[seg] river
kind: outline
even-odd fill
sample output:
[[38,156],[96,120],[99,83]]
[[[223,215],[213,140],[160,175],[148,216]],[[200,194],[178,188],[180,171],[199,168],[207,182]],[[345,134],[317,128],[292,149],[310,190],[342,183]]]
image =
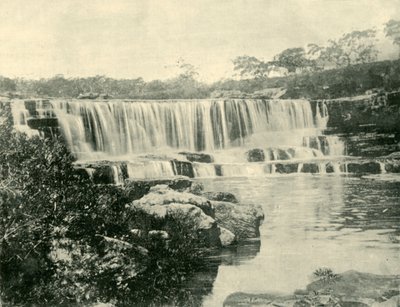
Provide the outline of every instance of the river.
[[297,289],[303,288],[309,283],[312,272],[321,267],[327,267],[338,273],[351,270],[381,274],[400,274],[400,247],[399,243],[400,225],[400,177],[394,178],[384,174],[370,177],[355,177],[335,175],[297,175],[255,177],[251,178],[216,178],[199,180],[204,186],[206,191],[228,191],[234,193],[242,203],[257,203],[263,207],[266,217],[261,229],[261,247],[256,256],[243,259],[243,253],[238,253],[233,257],[238,257],[241,261],[232,261],[228,264],[221,264],[218,268],[218,272],[210,293],[203,298],[203,306],[222,306],[224,299],[230,294],[237,291],[252,293],[275,292],[290,293]]

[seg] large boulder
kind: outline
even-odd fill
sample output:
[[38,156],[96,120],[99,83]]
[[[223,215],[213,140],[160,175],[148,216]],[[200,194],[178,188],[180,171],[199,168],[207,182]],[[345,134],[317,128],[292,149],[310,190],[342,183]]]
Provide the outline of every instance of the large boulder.
[[169,218],[182,221],[193,226],[192,230],[197,233],[207,246],[221,246],[221,241],[220,237],[221,231],[216,221],[211,217],[207,215],[198,207],[191,204],[179,203],[157,204],[152,204],[152,202],[145,204],[139,200],[132,202],[131,209],[136,210],[141,210],[147,214],[157,218],[159,220],[165,220]]
[[175,204],[188,204],[193,205],[199,208],[207,215],[214,217],[214,209],[210,201],[203,197],[186,192],[178,192],[171,189],[166,185],[156,185],[158,186],[151,187],[149,193],[134,203],[141,206],[166,205],[174,203]]
[[215,201],[211,201],[214,207],[215,213],[215,219],[219,225],[229,230],[235,235],[237,240],[242,240],[260,237],[259,228],[264,218],[264,215],[260,206],[250,205],[240,205],[229,202]]
[[222,201],[234,203],[238,203],[238,201],[235,196],[235,195],[229,192],[203,192],[200,194],[210,200],[215,201]]
[[176,177],[171,179],[148,179],[129,181],[125,182],[124,194],[127,199],[131,201],[138,199],[149,193],[151,187],[158,185],[167,185],[171,189],[178,191],[182,191],[190,188],[193,182],[189,178],[183,177]]

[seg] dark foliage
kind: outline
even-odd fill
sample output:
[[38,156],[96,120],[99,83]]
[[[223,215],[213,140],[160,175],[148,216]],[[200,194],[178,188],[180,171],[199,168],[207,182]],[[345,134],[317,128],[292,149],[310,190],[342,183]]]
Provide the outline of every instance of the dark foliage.
[[[190,293],[182,289],[182,282],[197,266],[199,253],[194,247],[199,245],[194,226],[181,217],[171,217],[163,221],[155,220],[141,212],[131,212],[121,188],[109,185],[95,185],[90,180],[79,175],[74,169],[72,155],[59,139],[28,138],[25,134],[14,132],[9,107],[6,103],[0,111],[0,209],[1,213],[0,228],[0,295],[5,305],[50,305],[89,303],[98,301],[124,305],[168,303],[181,297],[183,303],[190,301]],[[170,234],[169,241],[148,236],[148,231],[153,229],[164,230]],[[131,227],[140,228],[145,236],[139,238],[131,235]]]

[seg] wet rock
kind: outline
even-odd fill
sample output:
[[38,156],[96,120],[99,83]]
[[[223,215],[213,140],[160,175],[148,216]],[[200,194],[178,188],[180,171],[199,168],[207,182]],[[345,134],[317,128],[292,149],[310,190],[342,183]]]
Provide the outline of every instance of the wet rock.
[[329,162],[329,163],[326,164],[326,173],[333,173],[335,172],[335,168],[333,164]]
[[166,185],[156,185],[158,186],[151,187],[149,193],[138,200],[134,203],[143,206],[166,205],[174,203],[175,204],[190,204],[195,206],[199,208],[206,214],[212,217],[215,215],[213,206],[206,198],[189,193],[185,192],[178,192],[171,189]]
[[176,159],[171,161],[172,164],[176,175],[186,176],[190,178],[194,178],[194,171],[193,166],[191,162],[176,160]]
[[32,129],[36,129],[53,127],[57,127],[59,126],[57,118],[31,118],[27,120],[27,122],[28,126]]
[[215,201],[222,201],[234,203],[238,203],[238,201],[235,196],[234,194],[227,192],[203,192],[201,195],[205,197],[210,200]]
[[293,173],[297,173],[298,169],[298,165],[297,163],[285,164],[277,163],[279,164],[275,164],[275,170],[277,173],[286,174]]
[[178,178],[166,179],[139,180],[129,181],[125,181],[125,186],[124,193],[126,198],[131,201],[141,198],[149,192],[151,187],[158,185],[166,185],[173,190],[179,191],[183,191],[190,188],[193,182],[188,178],[182,177],[181,178],[177,177]]
[[202,183],[198,182],[194,182],[188,190],[188,192],[196,195],[202,195],[204,190],[204,185]]
[[392,173],[400,173],[400,163],[396,161],[392,161],[390,162],[385,162],[385,167],[384,167],[387,172]]
[[377,299],[390,290],[398,290],[400,286],[400,275],[379,275],[359,272],[351,270],[337,275],[340,277],[333,283],[328,283],[322,280],[320,280],[310,283],[306,288],[307,292],[317,291],[315,292],[330,291],[334,294],[341,295],[344,301],[361,301],[360,298],[367,299]]
[[363,173],[372,174],[377,174],[381,173],[381,166],[378,162],[374,162],[370,161],[372,162],[358,163],[355,162],[347,163],[347,172],[351,173],[360,174],[365,174]]
[[280,160],[290,160],[292,157],[290,153],[290,150],[293,154],[293,150],[291,149],[288,150],[280,148],[270,148],[267,150],[267,154],[269,158],[269,160],[273,161]]
[[223,304],[224,307],[228,307],[251,306],[271,306],[293,307],[295,300],[293,296],[283,296],[281,297],[275,294],[264,293],[260,294],[252,294],[239,292],[235,292],[237,293],[230,294],[225,300]]
[[264,218],[261,206],[236,204],[230,202],[212,201],[212,205],[214,206],[215,214],[215,219],[219,225],[227,229],[233,233],[238,241],[247,239],[252,238],[256,238],[260,236],[259,228]]
[[168,217],[184,221],[186,223],[194,223],[193,231],[197,233],[208,246],[221,246],[220,235],[220,230],[216,222],[212,217],[207,215],[198,207],[192,204],[184,203],[157,204],[145,203],[140,200],[135,200],[130,207],[133,210],[141,210],[146,213],[155,217],[160,220],[164,220]]
[[186,159],[192,162],[206,163],[210,163],[214,162],[214,160],[212,156],[208,154],[202,153],[183,152],[178,153],[186,157]]
[[319,171],[319,165],[318,165],[314,163],[304,163],[301,169],[301,172],[306,173],[318,173]]
[[371,307],[399,307],[400,305],[400,295],[395,295],[397,296],[394,296],[385,301],[381,302],[377,302],[373,303]]
[[220,235],[219,238],[222,246],[224,247],[232,245],[235,241],[235,235],[230,231],[222,227],[219,227],[220,231]]
[[216,164],[215,166],[215,170],[216,176],[223,176],[222,167],[222,165]]
[[261,162],[265,161],[265,157],[264,150],[262,149],[252,149],[246,153],[247,155],[247,161],[250,162]]
[[103,165],[96,167],[93,173],[93,182],[97,184],[113,184],[117,183],[117,180],[115,172],[112,165]]
[[400,282],[400,276],[396,275],[378,275],[353,271],[349,271],[344,273],[340,274],[335,282],[328,282],[322,279],[313,282],[308,285],[305,290],[296,290],[293,295],[282,295],[265,293],[257,294],[251,294],[238,292],[230,295],[224,300],[224,306],[286,306],[291,307],[310,306],[331,306],[362,307],[366,306],[385,307],[399,306],[399,300],[398,289]]

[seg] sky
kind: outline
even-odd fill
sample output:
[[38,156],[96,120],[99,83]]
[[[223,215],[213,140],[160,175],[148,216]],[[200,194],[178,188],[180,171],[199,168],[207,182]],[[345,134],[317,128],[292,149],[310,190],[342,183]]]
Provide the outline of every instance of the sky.
[[[0,0],[0,75],[11,77],[40,78],[62,74],[67,77],[105,75],[115,78],[133,78],[142,77],[146,80],[170,78],[178,73],[177,62],[180,57],[198,69],[200,80],[210,82],[233,76],[233,59],[240,55],[249,55],[268,60],[286,48],[304,46],[310,43],[324,44],[328,39],[335,38],[346,32],[374,27],[380,28],[389,19],[400,19],[400,0],[180,0],[6,0]],[[396,48],[387,40],[381,39],[381,59],[396,54]]]

